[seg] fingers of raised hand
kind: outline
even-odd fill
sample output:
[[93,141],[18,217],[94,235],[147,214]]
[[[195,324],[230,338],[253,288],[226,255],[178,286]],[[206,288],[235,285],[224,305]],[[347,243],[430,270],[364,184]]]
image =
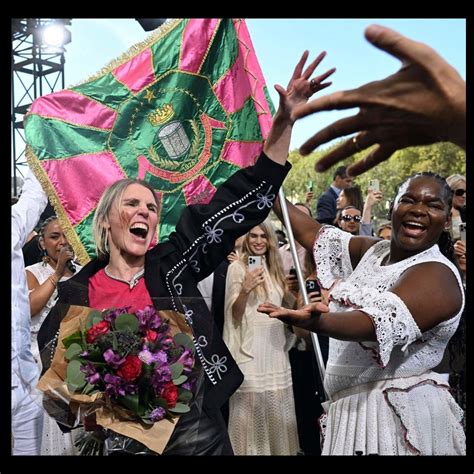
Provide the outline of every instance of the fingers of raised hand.
[[294,69],[293,74],[289,82],[288,87],[289,87],[292,82],[297,79],[301,77],[302,75],[304,64],[305,64],[309,54],[309,50],[305,50],[297,64]]
[[319,160],[315,165],[316,171],[321,172],[326,170],[335,164],[351,156],[376,143],[376,137],[372,134],[361,133],[357,137],[350,138]]
[[[366,129],[368,125],[367,121],[359,114],[341,119],[322,129],[302,145],[299,150],[302,155],[307,155],[320,145],[328,142],[336,138],[354,133],[355,132]],[[352,149],[350,153],[354,153]]]
[[390,158],[390,157],[394,152],[398,148],[388,145],[390,144],[385,144],[379,146],[365,157],[352,165],[347,169],[347,173],[352,176],[357,176],[374,167],[378,164]]

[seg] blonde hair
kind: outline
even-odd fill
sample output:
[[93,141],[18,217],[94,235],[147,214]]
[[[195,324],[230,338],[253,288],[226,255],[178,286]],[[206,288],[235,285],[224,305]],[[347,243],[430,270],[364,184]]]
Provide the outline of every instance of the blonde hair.
[[[281,288],[283,292],[286,292],[286,282],[276,234],[271,222],[268,219],[254,227],[260,227],[265,234],[267,241],[267,250],[265,254],[266,262],[270,278],[274,284]],[[249,237],[250,231],[245,236],[242,246],[242,254],[239,259],[247,269],[249,255],[252,255],[249,244]],[[269,289],[265,281],[264,288],[259,285],[255,288],[256,293],[261,297],[265,298],[269,297]]]
[[114,203],[119,202],[119,207],[124,191],[132,184],[139,184],[150,190],[158,207],[158,213],[159,215],[160,202],[153,188],[146,182],[142,180],[126,178],[118,181],[107,187],[100,199],[95,212],[93,220],[93,235],[96,247],[97,255],[99,259],[103,259],[107,258],[109,254],[108,239],[108,230],[106,226]]
[[452,190],[457,189],[458,186],[462,181],[465,185],[466,181],[466,177],[462,175],[458,174],[454,174],[445,179],[448,185]]

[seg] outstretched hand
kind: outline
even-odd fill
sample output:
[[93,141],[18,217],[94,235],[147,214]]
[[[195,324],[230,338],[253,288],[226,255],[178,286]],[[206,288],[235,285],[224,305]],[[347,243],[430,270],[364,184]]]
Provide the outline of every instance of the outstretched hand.
[[311,330],[314,320],[322,313],[330,312],[328,306],[320,302],[308,304],[295,310],[275,305],[272,303],[266,302],[259,305],[257,311],[267,314],[272,318],[276,318],[287,324],[288,324]]
[[326,55],[326,52],[320,53],[316,59],[303,71],[304,66],[308,58],[309,52],[305,51],[296,66],[286,89],[277,84],[275,88],[280,97],[280,112],[290,118],[294,108],[298,105],[305,104],[313,94],[331,85],[333,82],[322,82],[334,73],[336,69],[333,68],[318,76],[312,79],[310,77]]
[[320,131],[302,145],[299,151],[305,156],[320,145],[336,138],[351,134],[358,133],[355,137],[351,138],[319,160],[316,165],[316,171],[325,171],[336,163],[349,157],[377,143],[378,147],[362,160],[355,163],[347,170],[350,175],[356,176],[388,159],[396,150],[411,146],[425,145],[441,141],[450,141],[464,148],[466,144],[466,84],[457,71],[429,46],[412,40],[390,29],[376,25],[371,25],[366,29],[365,36],[375,46],[402,60],[402,67],[398,72],[382,80],[368,83],[356,89],[336,92],[299,106],[293,111],[293,117],[297,119],[322,110],[338,110],[359,107],[359,112],[354,116],[339,120]]

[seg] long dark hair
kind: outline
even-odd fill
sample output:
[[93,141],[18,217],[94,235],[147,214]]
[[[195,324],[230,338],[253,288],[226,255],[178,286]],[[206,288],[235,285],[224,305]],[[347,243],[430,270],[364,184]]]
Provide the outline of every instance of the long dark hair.
[[[419,172],[421,173],[416,173],[407,178],[399,187],[411,180],[420,177],[427,177],[437,180],[442,186],[442,198],[447,206],[448,212],[448,216],[452,206],[453,196],[453,191],[447,183],[445,178],[433,172]],[[442,254],[452,262],[459,269],[455,256],[453,243],[449,231],[443,231],[437,243]],[[392,213],[396,198],[391,203],[388,215],[389,219],[391,220]]]

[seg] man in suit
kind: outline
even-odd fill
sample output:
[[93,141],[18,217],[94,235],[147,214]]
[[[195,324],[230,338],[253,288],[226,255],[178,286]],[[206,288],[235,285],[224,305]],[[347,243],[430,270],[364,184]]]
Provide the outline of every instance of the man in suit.
[[317,203],[316,212],[317,215],[316,220],[323,224],[333,224],[337,212],[336,205],[336,201],[341,191],[351,186],[352,184],[353,178],[348,176],[346,172],[346,166],[341,166],[334,171],[333,182],[327,191],[324,192],[319,198]]

